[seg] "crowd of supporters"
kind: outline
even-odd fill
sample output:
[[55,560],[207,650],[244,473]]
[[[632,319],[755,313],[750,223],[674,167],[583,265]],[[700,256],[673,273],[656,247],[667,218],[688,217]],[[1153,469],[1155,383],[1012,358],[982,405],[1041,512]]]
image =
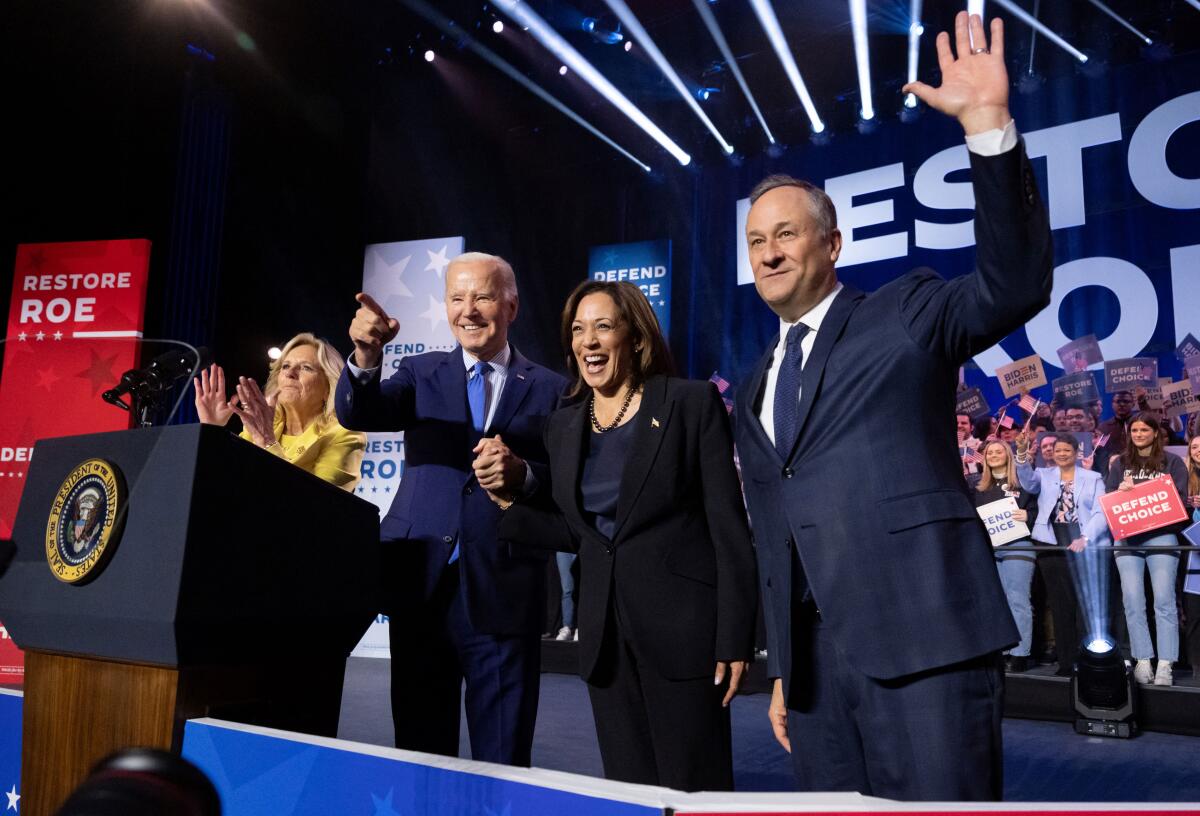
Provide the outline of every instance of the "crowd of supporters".
[[[965,479],[978,507],[1011,496],[1018,506],[1012,518],[1029,526],[1030,536],[995,547],[996,565],[1022,639],[1005,657],[1009,672],[1024,672],[1040,663],[1056,663],[1060,675],[1069,675],[1082,638],[1090,633],[1078,591],[1083,572],[1081,553],[1091,546],[1091,563],[1106,558],[1106,587],[1107,629],[1133,667],[1135,680],[1142,684],[1173,685],[1176,674],[1200,676],[1200,553],[1182,549],[1192,543],[1181,533],[1200,518],[1200,413],[1185,422],[1152,406],[1145,390],[1113,393],[1110,416],[1103,418],[1102,402],[1074,405],[1037,403],[1023,412],[1012,405],[992,416],[957,415],[957,434]],[[1188,520],[1122,539],[1114,538],[1099,504],[1099,497],[1162,477],[1168,477],[1186,509]],[[1039,545],[1055,549],[1022,549]]]

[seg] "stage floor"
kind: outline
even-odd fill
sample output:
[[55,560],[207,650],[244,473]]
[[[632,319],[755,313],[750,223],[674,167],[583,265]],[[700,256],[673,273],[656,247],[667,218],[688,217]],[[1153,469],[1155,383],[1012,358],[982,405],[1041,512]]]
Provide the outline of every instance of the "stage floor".
[[[1146,731],[1130,741],[1077,736],[1071,724],[1010,718],[1005,720],[1005,798],[1010,801],[1200,802],[1200,738]],[[602,771],[585,685],[576,675],[543,673],[532,763],[537,767],[600,776]],[[754,694],[737,697],[732,705],[735,773],[737,789],[749,791],[790,791],[790,759],[774,741],[767,723],[768,695]],[[388,692],[389,660],[376,658],[352,658],[348,661],[338,737],[378,745],[390,745],[393,740]],[[471,756],[464,717],[460,756]]]

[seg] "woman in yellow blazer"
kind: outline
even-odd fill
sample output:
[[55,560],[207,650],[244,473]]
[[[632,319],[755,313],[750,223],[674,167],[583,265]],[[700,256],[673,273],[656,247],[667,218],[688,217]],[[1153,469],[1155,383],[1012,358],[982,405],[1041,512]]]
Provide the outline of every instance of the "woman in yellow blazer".
[[239,377],[235,398],[226,399],[224,371],[215,364],[194,380],[196,409],[201,422],[224,426],[235,413],[244,422],[241,437],[315,475],[350,492],[357,485],[366,435],[346,430],[337,422],[334,412],[334,388],[344,366],[344,360],[332,345],[310,333],[301,333],[289,340],[278,359],[273,362],[264,388],[260,390],[254,379]]

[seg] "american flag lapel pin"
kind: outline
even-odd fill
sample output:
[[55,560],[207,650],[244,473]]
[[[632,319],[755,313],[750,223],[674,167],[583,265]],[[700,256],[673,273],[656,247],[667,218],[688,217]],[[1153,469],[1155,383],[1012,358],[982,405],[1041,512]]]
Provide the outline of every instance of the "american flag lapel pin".
[[658,419],[653,417],[651,419],[651,426],[655,428],[656,428],[660,427],[660,423]]
[[526,379],[524,375],[519,373],[517,374],[517,378],[521,380],[525,380]]

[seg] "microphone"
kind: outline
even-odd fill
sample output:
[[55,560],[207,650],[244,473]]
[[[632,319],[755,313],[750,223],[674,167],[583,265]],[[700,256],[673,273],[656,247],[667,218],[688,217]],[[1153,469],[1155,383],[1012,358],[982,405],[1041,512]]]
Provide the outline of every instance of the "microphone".
[[194,371],[208,364],[210,357],[207,348],[201,347],[194,350],[181,347],[172,349],[158,356],[142,369],[131,369],[122,374],[118,384],[102,394],[103,400],[124,410],[130,410],[131,406],[120,398],[124,395],[129,394],[135,402],[151,400],[165,391],[177,381],[188,376]]

